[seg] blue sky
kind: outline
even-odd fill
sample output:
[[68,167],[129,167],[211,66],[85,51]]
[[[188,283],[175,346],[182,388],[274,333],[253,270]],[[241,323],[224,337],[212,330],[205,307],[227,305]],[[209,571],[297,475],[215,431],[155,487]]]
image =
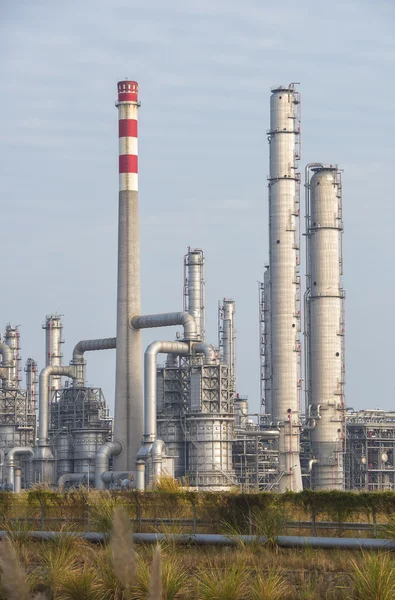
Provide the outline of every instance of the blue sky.
[[[318,2],[207,0],[130,1],[122,0],[5,0],[1,3],[0,70],[0,173],[2,249],[1,327],[10,321],[20,325],[23,360],[33,356],[43,368],[44,338],[41,326],[47,312],[64,313],[65,336],[64,357],[68,363],[74,344],[83,338],[115,336],[117,213],[117,112],[114,105],[117,81],[126,76],[139,82],[141,100],[139,142],[142,285],[142,306],[145,313],[179,310],[182,305],[182,260],[187,246],[202,247],[206,253],[208,341],[216,343],[217,303],[221,297],[234,297],[237,303],[237,364],[239,393],[248,394],[252,408],[258,410],[259,377],[257,284],[268,256],[267,196],[269,104],[270,86],[297,81],[301,83],[303,148],[300,169],[309,161],[337,163],[344,169],[344,250],[346,299],[347,403],[355,408],[372,407],[395,408],[394,349],[395,319],[394,240],[395,207],[392,178],[395,163],[394,128],[395,5],[392,1]],[[88,355],[88,382],[103,388],[110,407],[113,402],[115,355],[110,352]],[[172,330],[146,333],[143,344],[158,339],[173,339]]]

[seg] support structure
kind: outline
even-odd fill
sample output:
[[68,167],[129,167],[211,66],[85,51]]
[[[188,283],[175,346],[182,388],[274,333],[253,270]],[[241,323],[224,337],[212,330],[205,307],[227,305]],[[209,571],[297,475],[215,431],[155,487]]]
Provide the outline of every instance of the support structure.
[[[63,324],[61,319],[61,315],[55,314],[51,314],[46,316],[45,322],[42,327],[45,331],[45,366],[62,366],[63,355],[61,350],[61,346],[64,341],[62,337]],[[57,375],[54,375],[50,377],[48,384],[49,387],[48,392],[50,398],[54,392],[61,389],[61,377]]]
[[[344,489],[344,468],[343,463],[345,436],[344,355],[344,329],[343,302],[345,296],[341,281],[343,264],[341,238],[343,230],[342,215],[341,175],[337,167],[315,166],[306,167],[306,217],[307,261],[306,294],[306,319],[305,336],[307,353],[306,396],[307,414],[313,424],[310,433],[311,439],[312,457],[315,461],[312,472],[312,484],[315,489]],[[310,168],[313,173],[309,180]]]
[[118,83],[118,98],[117,103],[119,119],[119,209],[118,232],[118,272],[117,295],[117,331],[115,408],[114,417],[114,439],[122,445],[122,451],[115,457],[115,468],[120,471],[129,471],[134,469],[143,427],[143,394],[142,343],[140,330],[129,327],[129,317],[141,314],[140,281],[139,219],[138,210],[138,85],[136,81],[123,80]]
[[270,150],[269,201],[270,285],[270,313],[272,376],[272,405],[273,419],[280,427],[279,445],[280,491],[301,491],[302,483],[299,452],[300,419],[299,393],[301,384],[299,371],[300,357],[299,332],[300,328],[300,313],[299,302],[300,298],[299,253],[299,180],[296,162],[300,154],[300,97],[292,84],[286,87],[281,86],[273,89],[271,98],[270,127],[268,134]]

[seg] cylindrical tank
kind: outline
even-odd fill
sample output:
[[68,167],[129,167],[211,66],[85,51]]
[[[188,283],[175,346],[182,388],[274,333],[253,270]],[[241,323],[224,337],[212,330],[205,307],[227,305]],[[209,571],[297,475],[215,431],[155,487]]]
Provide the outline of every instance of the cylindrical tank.
[[180,420],[186,418],[181,415],[177,415],[173,417],[162,417],[157,419],[157,431],[158,439],[166,440],[166,453],[168,456],[175,457],[174,464],[174,477],[179,478],[184,477],[186,472],[186,442],[183,427],[183,422]]
[[120,455],[114,458],[114,469],[120,471],[135,471],[136,458],[140,446],[143,429],[143,379],[141,331],[129,327],[130,316],[141,314],[140,285],[139,217],[138,208],[138,82],[125,80],[118,83],[118,99],[116,104],[118,108],[119,144],[119,192],[117,314],[116,382],[114,420],[114,440],[121,443],[123,449]]
[[298,207],[297,196],[298,179],[296,169],[296,152],[299,133],[297,106],[299,102],[299,94],[291,86],[274,88],[271,96],[269,141],[270,147],[269,210],[270,274],[270,313],[272,376],[272,404],[273,420],[278,423],[280,428],[279,445],[280,491],[302,491],[302,481],[300,463],[300,425],[298,383],[298,293],[299,277],[297,267],[297,239],[296,239]]
[[184,258],[185,279],[184,302],[184,309],[194,317],[196,322],[198,339],[205,342],[205,294],[204,255],[201,249],[188,250]]
[[[46,315],[45,322],[42,327],[45,331],[45,366],[61,366],[63,356],[61,350],[61,344],[63,343],[62,334],[63,326],[61,316],[56,314]],[[62,386],[61,381],[61,376],[52,375],[49,379],[49,398],[52,398],[53,392],[60,390]]]
[[102,445],[107,441],[108,431],[93,430],[87,429],[76,429],[72,431],[73,445],[74,473],[82,473],[93,472],[97,450]]
[[248,400],[245,398],[241,398],[236,396],[234,400],[234,408],[236,424],[236,428],[240,428],[245,429],[247,425],[248,419]]
[[232,487],[234,480],[234,473],[232,459],[232,445],[234,438],[234,427],[235,421],[233,416],[217,415],[211,417],[205,413],[198,415],[187,415],[188,445],[188,467],[187,474],[191,485],[200,489],[208,488],[220,490]]
[[313,467],[313,486],[318,489],[344,489],[343,456],[344,428],[343,375],[343,334],[342,309],[343,295],[340,272],[341,258],[341,248],[340,239],[342,228],[340,213],[340,192],[337,168],[315,167],[310,182],[310,207],[308,239],[309,277],[308,311],[309,327],[309,385],[311,406],[310,413],[316,424],[311,431],[311,439],[313,455],[318,462]]
[[73,472],[73,442],[72,438],[68,432],[64,431],[59,433],[54,439],[55,455],[57,459],[56,468],[57,466],[57,479],[64,474]]
[[264,374],[263,372],[264,382],[265,414],[272,416],[273,409],[272,404],[272,370],[271,347],[271,341],[270,298],[270,268],[267,268],[264,273],[263,291],[264,297]]
[[14,327],[9,324],[6,327],[4,339],[5,344],[11,349],[12,353],[12,366],[10,372],[10,377],[9,377],[12,388],[17,389],[19,388],[20,379],[19,374],[19,367],[20,361],[19,350],[20,342],[19,344],[20,334],[18,328],[18,326]]

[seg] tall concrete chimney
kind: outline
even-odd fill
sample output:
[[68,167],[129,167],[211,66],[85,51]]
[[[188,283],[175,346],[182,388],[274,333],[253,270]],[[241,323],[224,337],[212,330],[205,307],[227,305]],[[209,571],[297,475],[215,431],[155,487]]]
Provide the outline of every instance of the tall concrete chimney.
[[117,296],[116,375],[114,426],[114,440],[122,444],[122,452],[115,460],[115,470],[126,471],[134,470],[143,430],[143,415],[142,350],[141,331],[129,327],[129,317],[141,314],[140,297],[140,269],[138,205],[138,85],[135,81],[124,80],[118,83],[118,100],[116,104],[119,112],[119,213],[118,236],[118,273]]

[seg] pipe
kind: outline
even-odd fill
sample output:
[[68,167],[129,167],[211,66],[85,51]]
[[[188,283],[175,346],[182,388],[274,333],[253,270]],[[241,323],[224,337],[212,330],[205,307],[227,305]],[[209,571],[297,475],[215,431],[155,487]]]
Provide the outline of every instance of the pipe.
[[[395,551],[395,541],[386,539],[356,538],[284,536],[279,536],[274,539],[279,547],[290,548],[307,548],[322,549],[363,550]],[[203,545],[236,546],[241,542],[248,544],[266,544],[268,540],[265,536],[242,535],[228,536],[217,534],[176,534],[154,533],[133,533],[133,542],[142,543],[174,542],[185,545]],[[37,539],[45,541],[51,541],[60,537],[71,537],[84,540],[93,543],[106,543],[111,534],[95,532],[75,532],[63,531],[59,532],[47,531],[30,531],[28,532],[13,532],[13,536],[22,535],[31,539]],[[9,532],[5,530],[0,530],[0,540],[9,537]]]
[[192,351],[195,355],[199,353],[204,354],[205,357],[208,361],[213,362],[216,360],[216,353],[212,345],[201,342],[197,342],[197,343],[192,344]]
[[96,453],[95,464],[95,488],[101,490],[106,489],[101,477],[103,473],[108,471],[110,457],[120,455],[122,451],[122,444],[117,441],[112,441],[100,446]]
[[34,450],[30,447],[14,447],[8,452],[6,461],[7,471],[7,482],[11,487],[13,491],[15,491],[14,486],[14,457],[18,455],[27,455],[31,457],[35,456],[34,455]]
[[52,375],[58,375],[73,378],[74,380],[76,369],[72,366],[61,366],[51,365],[42,369],[39,378],[39,422],[38,445],[44,447],[48,445],[49,415],[49,380]]
[[175,312],[173,313],[168,313],[148,315],[132,315],[129,320],[130,327],[137,330],[147,328],[165,327],[177,325],[182,325],[184,329],[184,340],[197,340],[197,329],[194,317],[187,312]]
[[76,379],[75,383],[76,387],[83,387],[85,384],[85,368],[84,353],[88,351],[95,351],[112,349],[116,349],[116,337],[111,338],[82,340],[75,345],[73,352],[72,365],[76,367]]
[[308,465],[308,472],[311,473],[312,473],[314,464],[318,464],[320,462],[316,459],[310,459]]
[[22,469],[19,467],[15,467],[14,472],[14,492],[17,493],[21,493],[21,485],[22,473]]
[[162,472],[162,463],[163,459],[166,454],[166,449],[164,441],[156,439],[152,446],[151,453],[153,465],[153,469],[154,481],[161,476]]
[[[57,484],[60,491],[64,488],[65,483],[81,481],[87,479],[88,477],[88,473],[66,473],[62,475],[58,478]],[[93,474],[89,474],[89,480],[94,479]]]
[[136,465],[136,490],[141,491],[143,491],[145,487],[145,462],[142,460],[137,460]]
[[106,471],[101,473],[101,481],[107,484],[112,483],[119,483],[126,479],[130,481],[134,480],[135,473],[131,471]]
[[[144,431],[143,440],[144,444],[155,442],[157,433],[156,420],[157,386],[157,356],[159,353],[178,354],[185,355],[189,353],[189,345],[184,342],[177,342],[155,341],[148,346],[145,352],[144,359]],[[195,320],[187,313],[178,313],[181,314],[187,314],[190,319]]]
[[8,369],[7,375],[3,380],[3,387],[10,387],[10,377],[12,362],[12,352],[9,346],[2,342],[0,342],[0,353],[2,360],[1,366]]

